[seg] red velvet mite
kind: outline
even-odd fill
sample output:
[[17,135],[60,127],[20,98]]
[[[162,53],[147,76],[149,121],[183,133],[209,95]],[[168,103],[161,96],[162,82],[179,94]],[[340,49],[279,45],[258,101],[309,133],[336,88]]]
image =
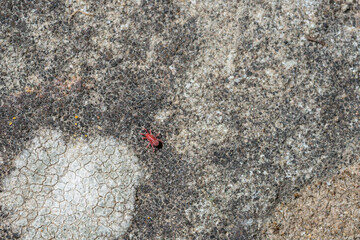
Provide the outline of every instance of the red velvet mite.
[[144,136],[143,139],[147,139],[149,142],[150,143],[146,146],[149,147],[151,145],[153,149],[153,153],[155,151],[154,147],[157,147],[159,144],[159,142],[164,143],[160,140],[156,138],[160,135],[160,133],[155,136],[153,135],[152,134],[150,129],[150,133],[147,129],[143,128],[147,133],[146,134],[140,133],[140,134]]

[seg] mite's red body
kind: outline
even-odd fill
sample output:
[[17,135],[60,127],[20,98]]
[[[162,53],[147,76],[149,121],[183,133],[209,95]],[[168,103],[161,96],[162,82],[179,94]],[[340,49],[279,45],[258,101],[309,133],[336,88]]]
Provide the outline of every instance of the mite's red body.
[[153,151],[155,151],[154,147],[157,147],[159,145],[159,141],[160,142],[164,143],[160,140],[156,138],[160,135],[158,133],[156,136],[152,135],[151,131],[150,129],[150,133],[147,129],[144,128],[144,129],[147,133],[146,134],[140,133],[140,134],[144,136],[143,139],[147,139],[149,142],[150,143],[146,146],[149,147],[151,145],[153,149]]

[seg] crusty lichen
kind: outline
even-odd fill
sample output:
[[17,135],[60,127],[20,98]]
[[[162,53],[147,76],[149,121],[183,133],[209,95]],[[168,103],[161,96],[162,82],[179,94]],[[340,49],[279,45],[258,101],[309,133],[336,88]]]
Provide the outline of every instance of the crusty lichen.
[[81,139],[70,143],[65,143],[62,138],[62,132],[46,130],[41,132],[31,143],[15,160],[16,169],[3,181],[4,190],[0,194],[1,203],[8,215],[3,224],[10,226],[14,230],[19,232],[24,239],[94,239],[100,237],[108,238],[121,236],[130,224],[134,207],[135,191],[141,172],[135,156],[121,143],[112,138],[98,137],[87,142]]

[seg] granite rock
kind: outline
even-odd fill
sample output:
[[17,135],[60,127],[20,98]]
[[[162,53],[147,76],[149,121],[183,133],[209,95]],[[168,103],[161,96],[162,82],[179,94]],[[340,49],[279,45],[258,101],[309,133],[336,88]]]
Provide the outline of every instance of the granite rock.
[[[116,147],[108,148],[107,139],[112,139],[129,150],[137,160],[143,175],[137,187],[131,225],[123,234],[110,233],[120,239],[262,239],[264,227],[275,218],[279,207],[292,201],[295,194],[316,182],[338,176],[343,169],[355,166],[359,163],[360,61],[360,4],[356,1],[283,0],[279,1],[135,1],[38,1],[4,0],[0,9],[0,126],[0,166],[1,191],[6,192],[8,179],[16,175],[25,164],[17,160],[32,150],[27,146],[41,136],[40,131],[55,131],[60,134],[65,146],[82,149],[71,143],[77,139],[104,139],[97,151],[102,154],[110,154]],[[159,133],[164,143],[155,153],[147,149],[139,133],[143,126]],[[48,165],[57,164],[56,153],[48,156],[38,154],[29,168],[38,171],[45,171]],[[21,238],[27,235],[9,224],[0,228],[1,238]],[[36,182],[52,184],[57,178],[51,175],[44,180],[40,177],[33,179],[32,191],[43,191]],[[13,217],[8,206],[1,201],[0,221]],[[347,230],[349,239],[357,237],[359,233],[357,229]],[[67,152],[49,143],[48,148]],[[79,160],[88,154],[76,151]],[[17,226],[27,226],[26,217]],[[348,204],[349,212],[357,206]]]

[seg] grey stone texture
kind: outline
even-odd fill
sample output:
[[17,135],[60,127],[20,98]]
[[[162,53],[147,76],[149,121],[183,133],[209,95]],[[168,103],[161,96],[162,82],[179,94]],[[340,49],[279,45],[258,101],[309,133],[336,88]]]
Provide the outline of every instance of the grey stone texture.
[[[275,221],[278,207],[284,204],[297,207],[294,195],[319,180],[324,181],[338,175],[342,170],[359,165],[360,67],[360,4],[357,0],[321,1],[309,0],[249,1],[144,1],[77,1],[69,0],[39,1],[3,0],[0,7],[0,147],[1,155],[0,166],[1,192],[9,188],[7,181],[20,172],[22,165],[17,162],[29,148],[30,143],[41,136],[40,131],[59,131],[66,146],[78,146],[72,142],[82,138],[85,144],[101,138],[105,142],[112,139],[136,157],[143,176],[137,186],[131,226],[122,233],[112,232],[111,237],[121,239],[264,239],[264,226]],[[139,134],[143,126],[156,132],[165,143],[153,154]],[[0,238],[23,238],[27,235],[15,226],[7,225],[0,229]],[[1,200],[0,222],[7,221],[23,210],[15,207],[13,213],[6,210],[10,207]],[[36,169],[49,163],[39,155],[28,168]],[[354,227],[349,233],[348,239],[359,237],[359,230]],[[288,236],[296,236],[296,229],[278,227],[287,231]],[[31,186],[32,192],[41,191],[34,182]],[[349,203],[347,206],[351,212],[357,205]],[[18,226],[28,226],[24,219]],[[34,181],[47,181],[38,177]],[[49,183],[56,179],[49,176]],[[120,217],[116,224],[123,222]]]

